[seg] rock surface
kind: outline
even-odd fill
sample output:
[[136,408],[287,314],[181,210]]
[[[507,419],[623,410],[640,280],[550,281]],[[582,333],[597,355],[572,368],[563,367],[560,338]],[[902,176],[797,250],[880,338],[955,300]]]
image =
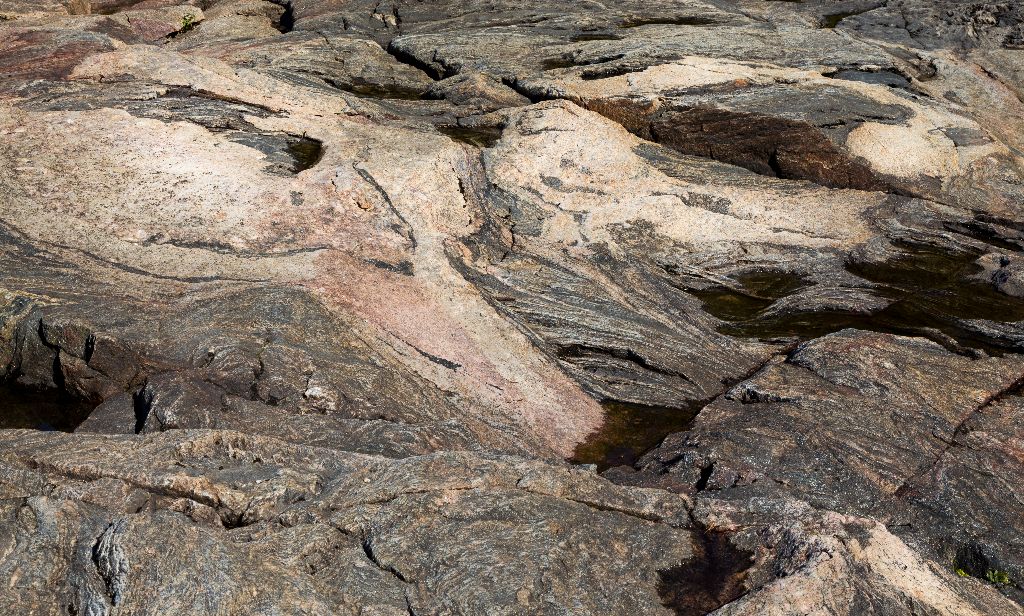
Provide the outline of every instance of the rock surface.
[[1020,271],[1024,240],[1024,13],[1017,3],[949,0],[706,0],[582,3],[431,0],[0,0],[0,556],[2,613],[37,614],[1024,614],[1024,303]]

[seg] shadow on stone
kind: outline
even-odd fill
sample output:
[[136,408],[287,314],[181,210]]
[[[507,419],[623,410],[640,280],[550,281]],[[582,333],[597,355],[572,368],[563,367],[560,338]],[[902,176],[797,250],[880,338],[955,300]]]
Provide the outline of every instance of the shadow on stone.
[[33,429],[38,430],[71,432],[88,417],[94,407],[87,403],[72,397],[62,390],[38,390],[19,386],[9,383],[0,383],[0,429]]
[[982,546],[973,543],[963,545],[959,548],[953,561],[954,571],[962,577],[970,576],[987,582],[997,587],[1014,587],[1019,589],[1020,585],[1011,577],[1010,573],[997,562],[995,558],[990,556]]
[[752,554],[735,548],[730,542],[726,533],[705,529],[695,541],[693,559],[678,566],[658,572],[660,579],[658,589],[664,606],[670,608],[679,616],[703,616],[740,597],[745,593],[744,581],[752,560]]

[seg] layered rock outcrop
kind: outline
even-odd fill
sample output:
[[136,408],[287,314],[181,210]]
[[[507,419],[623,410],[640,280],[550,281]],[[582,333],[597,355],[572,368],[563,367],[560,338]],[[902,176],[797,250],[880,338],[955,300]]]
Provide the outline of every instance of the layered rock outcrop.
[[1014,2],[704,0],[606,3],[288,0],[0,0],[0,571],[0,612],[43,614],[1019,614],[1024,612],[1024,508],[1021,504],[1024,322],[1018,271],[1024,244],[1023,12]]

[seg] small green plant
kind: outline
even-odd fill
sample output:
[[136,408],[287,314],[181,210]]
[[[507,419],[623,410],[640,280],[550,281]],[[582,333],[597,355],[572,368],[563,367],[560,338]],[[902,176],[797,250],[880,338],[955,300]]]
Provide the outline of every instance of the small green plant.
[[185,32],[189,31],[194,28],[196,24],[195,20],[196,18],[195,14],[191,13],[186,13],[182,18],[182,24],[179,32]]
[[995,585],[1007,585],[1011,583],[1009,575],[1006,571],[996,570],[988,570],[985,575],[985,579],[989,582]]
[[955,572],[958,576],[963,577],[969,577],[970,574],[968,572],[961,568],[955,568]]

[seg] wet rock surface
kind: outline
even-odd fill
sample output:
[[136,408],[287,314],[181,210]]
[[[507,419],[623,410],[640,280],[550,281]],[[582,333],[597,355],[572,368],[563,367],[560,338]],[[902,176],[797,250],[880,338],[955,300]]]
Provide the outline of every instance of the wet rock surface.
[[907,0],[726,0],[604,3],[288,0],[0,0],[0,534],[0,612],[46,614],[1021,614],[1024,610],[1024,446],[1024,287],[1019,274],[1024,228],[1024,15],[1017,3]]

